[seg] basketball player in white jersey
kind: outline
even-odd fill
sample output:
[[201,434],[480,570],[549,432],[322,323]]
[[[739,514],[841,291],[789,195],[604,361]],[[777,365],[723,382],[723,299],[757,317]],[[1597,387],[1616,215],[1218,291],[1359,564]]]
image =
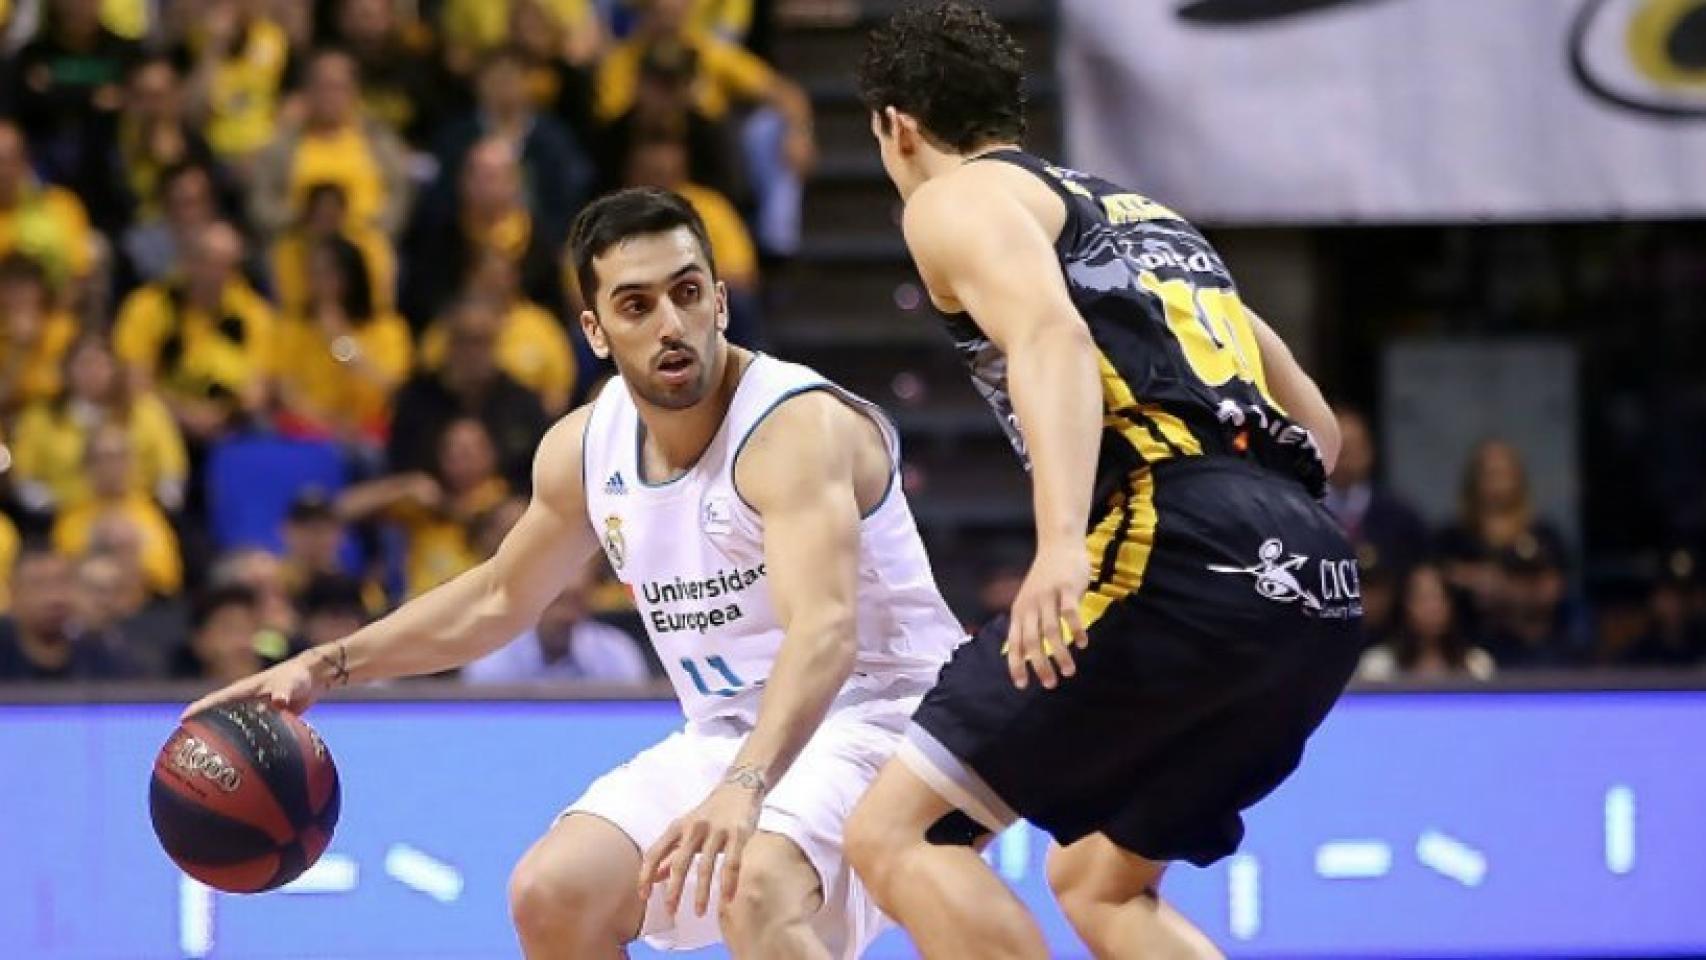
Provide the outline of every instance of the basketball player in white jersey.
[[256,696],[300,711],[331,686],[456,668],[494,650],[532,625],[548,602],[601,545],[616,573],[628,584],[688,718],[683,729],[596,781],[522,858],[510,883],[512,914],[528,958],[618,958],[637,936],[659,947],[689,949],[724,939],[739,957],[855,958],[878,931],[882,917],[842,857],[842,823],[895,747],[917,702],[963,633],[938,594],[907,503],[896,488],[896,435],[880,413],[810,370],[733,347],[725,340],[726,300],[699,217],[675,194],[642,188],[609,195],[582,212],[570,239],[588,310],[580,319],[594,350],[615,362],[619,375],[594,403],[570,413],[547,434],[535,458],[533,501],[492,559],[349,637],[219,691],[189,708]]

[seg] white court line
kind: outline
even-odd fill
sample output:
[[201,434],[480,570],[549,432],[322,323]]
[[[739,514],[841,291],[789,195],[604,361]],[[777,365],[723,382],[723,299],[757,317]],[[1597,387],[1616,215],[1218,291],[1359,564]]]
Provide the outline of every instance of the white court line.
[[459,899],[464,883],[462,875],[452,866],[406,844],[394,844],[387,851],[385,859],[385,873],[407,886],[432,897],[442,903],[451,903]]
[[345,893],[355,890],[359,881],[359,866],[350,856],[338,854],[327,854],[293,881],[279,888],[279,892],[289,894],[314,894]]
[[215,903],[214,890],[186,875],[180,878],[179,889],[179,947],[185,958],[200,958],[208,956],[213,946]]
[[1017,822],[1001,833],[992,845],[995,865],[999,874],[1009,882],[1021,882],[1029,871],[1031,851],[1030,827],[1022,821]]
[[1487,860],[1484,854],[1464,842],[1438,831],[1429,830],[1423,833],[1418,840],[1416,850],[1417,859],[1425,866],[1468,887],[1478,886],[1484,880],[1488,867]]
[[1392,850],[1386,842],[1375,840],[1337,840],[1324,843],[1316,849],[1315,872],[1324,879],[1370,879],[1384,876],[1391,871]]
[[1625,875],[1633,871],[1636,855],[1636,799],[1633,789],[1625,785],[1617,785],[1607,790],[1604,801],[1605,860],[1607,868],[1615,875]]
[[1260,877],[1259,863],[1253,855],[1239,854],[1230,859],[1228,868],[1229,900],[1229,927],[1233,936],[1241,940],[1249,940],[1255,937],[1261,926]]

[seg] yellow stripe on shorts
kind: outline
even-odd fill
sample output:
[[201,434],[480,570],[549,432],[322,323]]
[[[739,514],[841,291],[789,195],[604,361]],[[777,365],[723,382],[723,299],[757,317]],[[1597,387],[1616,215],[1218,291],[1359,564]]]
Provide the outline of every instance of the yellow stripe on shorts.
[[[1087,630],[1105,613],[1108,607],[1136,591],[1141,585],[1153,545],[1157,519],[1154,501],[1154,479],[1152,470],[1140,469],[1133,474],[1131,494],[1121,510],[1112,511],[1090,535],[1088,545],[1092,552],[1092,585],[1081,601],[1078,615]],[[1110,543],[1114,549],[1111,565],[1103,565]]]

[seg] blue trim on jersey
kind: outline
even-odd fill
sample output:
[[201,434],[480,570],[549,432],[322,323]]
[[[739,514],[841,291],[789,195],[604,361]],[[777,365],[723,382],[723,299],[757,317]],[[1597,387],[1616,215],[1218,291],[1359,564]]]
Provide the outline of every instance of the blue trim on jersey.
[[[802,394],[817,391],[827,391],[839,401],[851,407],[851,395],[830,381],[823,380],[817,382],[793,388],[781,395],[754,420],[737,445],[731,464],[729,478],[730,484],[743,505],[755,514],[761,513],[741,493],[736,476],[739,459],[747,442],[760,425],[782,404]],[[893,489],[900,469],[898,443],[898,433],[891,423],[887,426],[896,434],[895,450],[890,451],[891,467],[884,490],[876,504],[868,511],[862,513],[860,519],[864,521],[875,515],[886,504]],[[869,405],[873,411],[881,414],[880,408],[861,399],[860,403]],[[870,412],[854,407],[855,411],[869,417]]]
[[645,425],[643,419],[636,414],[635,449],[634,470],[637,482],[646,488],[655,490],[667,488],[677,483],[695,471],[703,459],[704,453],[694,463],[677,475],[667,480],[654,483],[645,478],[643,467],[643,443],[645,435]]

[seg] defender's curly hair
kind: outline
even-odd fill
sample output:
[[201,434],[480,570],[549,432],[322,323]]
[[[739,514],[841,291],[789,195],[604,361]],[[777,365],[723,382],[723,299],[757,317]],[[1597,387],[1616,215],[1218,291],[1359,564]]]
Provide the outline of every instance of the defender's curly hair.
[[1020,141],[1026,131],[1022,49],[1009,32],[984,10],[964,3],[948,1],[905,7],[869,35],[857,73],[860,95],[866,106],[879,116],[891,106],[918,119],[925,131],[933,138],[962,153],[991,143]]

